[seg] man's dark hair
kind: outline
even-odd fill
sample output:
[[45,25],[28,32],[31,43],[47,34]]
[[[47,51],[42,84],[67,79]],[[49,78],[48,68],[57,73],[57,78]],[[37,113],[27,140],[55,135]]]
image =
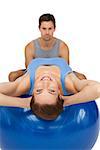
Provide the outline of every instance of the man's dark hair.
[[39,21],[39,29],[40,27],[42,22],[45,21],[52,21],[55,29],[56,25],[55,18],[52,14],[46,13],[48,14],[44,14],[40,16]]
[[40,104],[35,102],[34,97],[35,96],[33,96],[30,103],[30,106],[33,113],[34,114],[39,117],[46,120],[52,120],[57,118],[59,114],[63,111],[63,102],[65,102],[58,97],[57,100],[58,101],[54,104]]

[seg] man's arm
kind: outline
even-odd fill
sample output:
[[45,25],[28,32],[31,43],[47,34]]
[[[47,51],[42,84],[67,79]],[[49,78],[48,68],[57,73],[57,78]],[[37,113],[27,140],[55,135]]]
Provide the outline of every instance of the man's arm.
[[60,57],[64,58],[67,62],[69,65],[69,49],[67,45],[68,44],[66,44],[63,42],[61,42],[59,50],[60,54],[59,53]]
[[34,42],[33,41],[31,42],[30,43],[26,45],[25,50],[25,63],[26,69],[28,65],[33,58],[35,58],[34,50],[35,52]]
[[[67,44],[62,41],[60,45],[60,50],[59,48],[60,53],[60,57],[64,58],[67,62],[69,65],[70,63],[69,56],[70,58],[69,53],[69,49],[67,45]],[[84,74],[74,71],[74,72],[78,78],[82,80],[82,79],[86,79],[86,76]]]
[[68,79],[67,77],[65,82],[66,82],[65,86],[66,84],[66,87],[69,91],[74,93],[74,95],[68,96],[61,96],[63,100],[64,99],[65,100],[64,103],[65,106],[81,103],[92,101],[100,97],[100,83],[95,81],[87,80],[80,80],[72,73],[68,75]]
[[[34,55],[34,45],[33,41],[28,44],[27,45],[25,48],[25,67],[28,68],[27,67],[30,62],[34,57],[35,53]],[[20,70],[10,72],[8,77],[9,81],[12,81],[10,82],[14,81],[19,77],[25,74],[25,70],[27,69],[20,69]]]

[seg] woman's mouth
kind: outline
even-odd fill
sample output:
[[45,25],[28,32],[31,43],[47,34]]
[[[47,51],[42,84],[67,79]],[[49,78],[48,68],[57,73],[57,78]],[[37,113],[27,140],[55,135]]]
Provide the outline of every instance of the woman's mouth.
[[44,81],[45,80],[52,80],[50,76],[44,76],[40,79]]

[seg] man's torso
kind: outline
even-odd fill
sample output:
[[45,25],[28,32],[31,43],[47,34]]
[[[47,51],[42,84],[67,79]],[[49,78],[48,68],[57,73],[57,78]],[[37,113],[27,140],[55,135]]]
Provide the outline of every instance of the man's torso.
[[42,41],[41,43],[40,38],[36,39],[32,41],[34,46],[34,54],[35,58],[46,58],[59,57],[59,49],[61,41],[62,40],[60,40],[56,38],[54,38],[53,43],[52,41],[51,45],[47,46],[42,44]]

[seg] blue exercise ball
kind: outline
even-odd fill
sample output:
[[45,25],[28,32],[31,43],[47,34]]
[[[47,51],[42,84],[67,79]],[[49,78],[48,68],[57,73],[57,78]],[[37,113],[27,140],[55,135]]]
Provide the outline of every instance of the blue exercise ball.
[[86,103],[80,104],[64,107],[64,110],[59,116],[56,120],[50,121],[43,120],[33,115],[30,109],[26,109],[7,107],[0,107],[0,148],[3,150],[55,150],[91,150],[97,139],[99,131],[99,112],[96,104],[95,101],[94,101]]

